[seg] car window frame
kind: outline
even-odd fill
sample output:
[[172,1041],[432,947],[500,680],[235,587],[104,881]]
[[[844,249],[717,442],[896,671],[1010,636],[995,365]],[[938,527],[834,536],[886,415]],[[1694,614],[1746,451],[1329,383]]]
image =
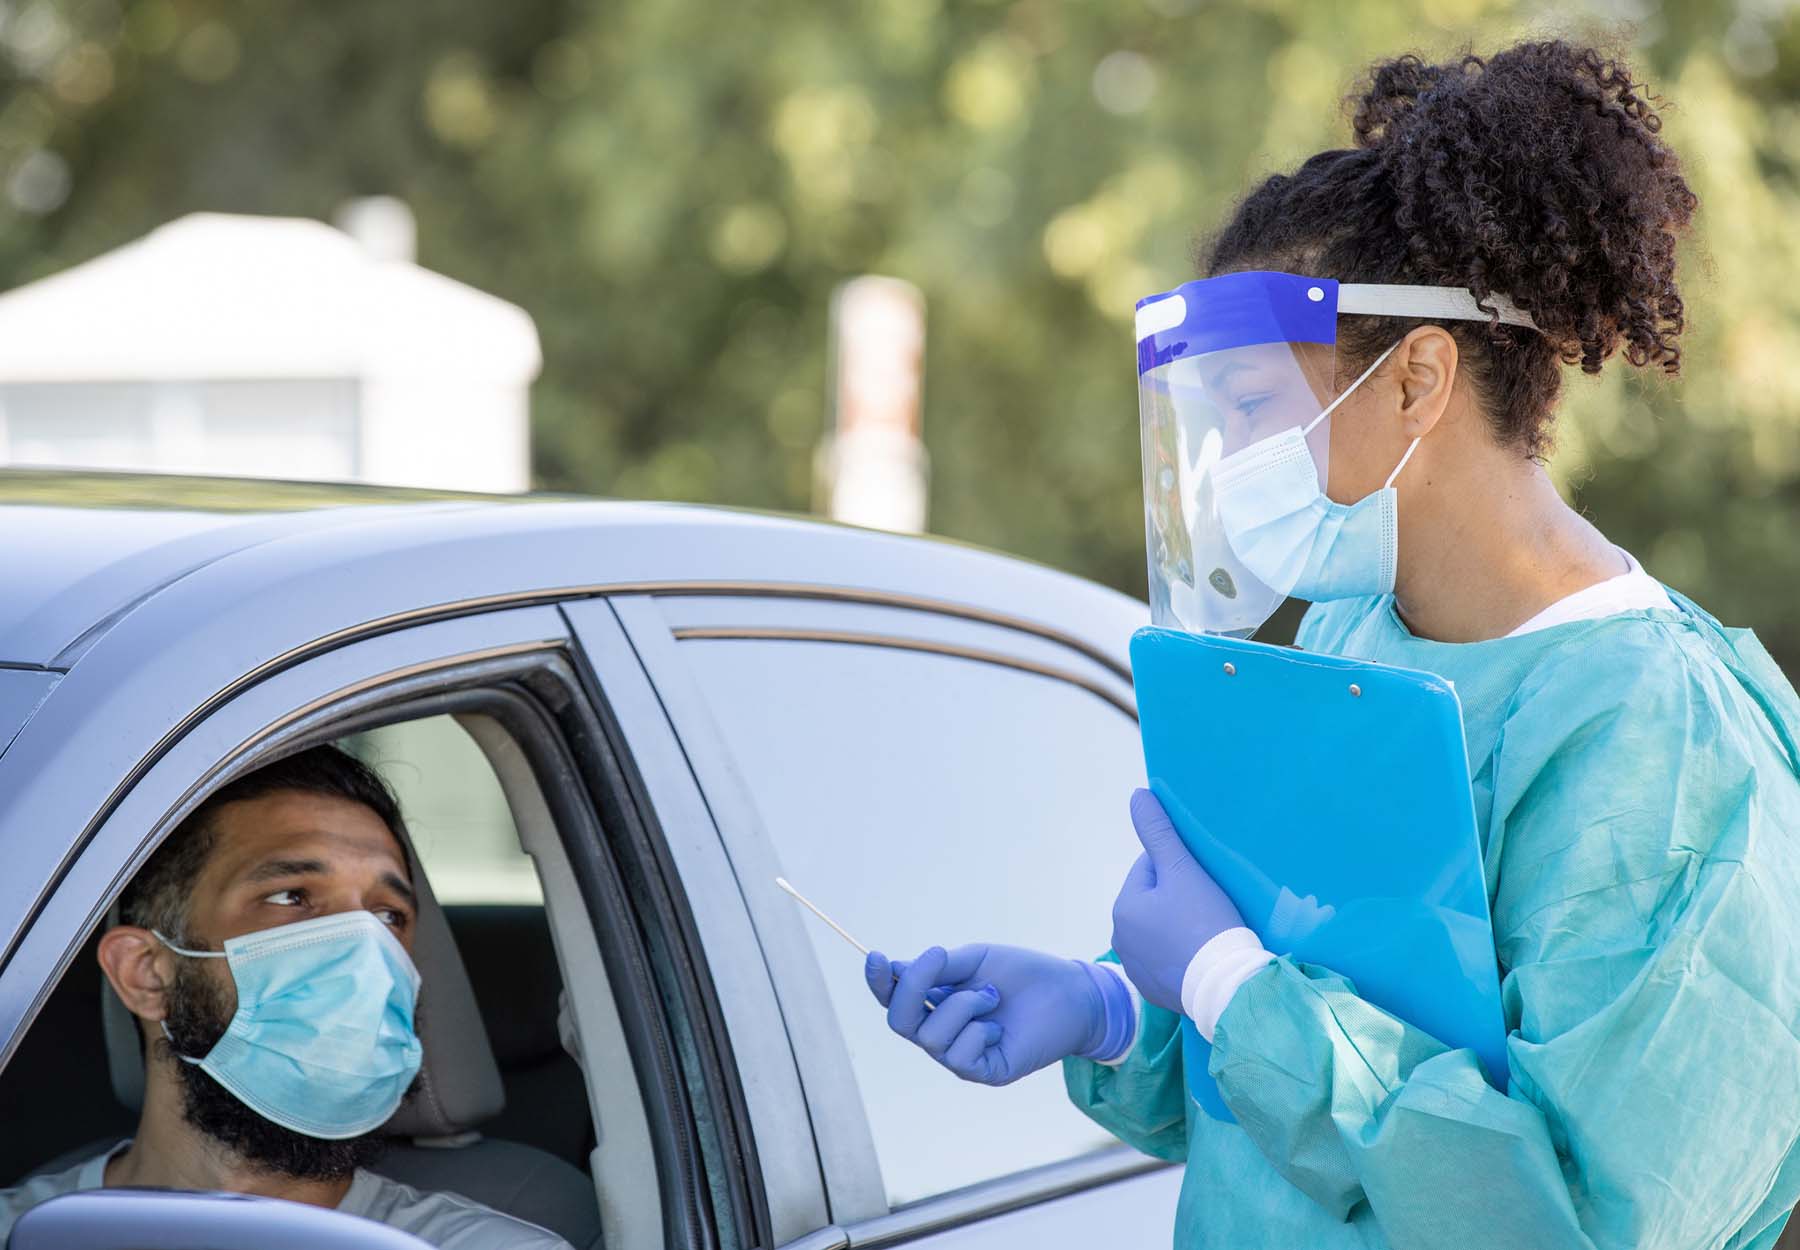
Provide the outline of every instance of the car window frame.
[[[670,1008],[691,1016],[693,995],[677,1004],[656,977],[674,964],[684,966],[692,940],[677,939],[680,951],[647,952],[641,941],[640,918],[645,898],[641,873],[632,880],[640,888],[628,891],[619,853],[620,829],[629,820],[617,805],[618,796],[591,791],[597,767],[609,763],[592,757],[610,748],[594,739],[600,721],[586,701],[573,652],[563,652],[519,672],[514,682],[427,693],[398,705],[386,705],[312,732],[306,741],[329,741],[348,733],[438,714],[471,715],[495,722],[526,757],[540,796],[548,807],[595,936],[630,1043],[635,1072],[646,1112],[653,1106],[652,1085],[664,1108],[662,1119],[651,1118],[659,1181],[673,1173],[682,1183],[679,1202],[668,1201],[672,1184],[663,1183],[663,1245],[719,1245],[715,1195],[700,1180],[708,1171],[699,1152],[692,1075],[678,1056],[695,1048],[690,1029],[679,1045],[670,1037]],[[767,1227],[756,1200],[756,1164],[734,1152],[732,1162],[742,1193],[734,1195],[733,1227]],[[733,1124],[723,1082],[715,1078],[705,1084],[704,1094],[714,1105],[709,1119]],[[660,916],[642,918],[646,931],[665,933],[682,925],[664,907]],[[613,759],[612,773],[621,785],[625,766]],[[691,1113],[677,1117],[667,1111],[677,1105]]]
[[[1137,720],[1128,664],[1042,622],[946,610],[933,603],[815,590],[805,596],[756,596],[741,587],[724,597],[698,587],[652,595],[615,595],[609,599],[684,744],[738,873],[754,879],[773,878],[777,863],[771,842],[680,644],[687,639],[786,639],[952,655],[1064,681]],[[793,1035],[807,1039],[798,1056],[835,1222],[794,1243],[812,1246],[896,1244],[1170,1166],[1121,1145],[982,1181],[964,1188],[891,1208],[842,1030],[825,994],[823,974],[796,909],[764,891],[750,891],[748,901]]]
[[[569,749],[546,773],[565,782],[545,788],[567,800],[577,785],[594,828],[634,805],[621,780],[634,766],[610,754],[621,738],[604,728],[566,622],[556,605],[543,604],[467,615],[340,641],[222,699],[203,703],[203,710],[120,779],[90,778],[91,786],[111,791],[77,850],[67,860],[0,970],[0,1074],[93,927],[160,841],[216,787],[272,755],[396,719],[408,719],[427,705],[447,707],[464,693],[479,694],[509,682],[534,693]],[[573,860],[589,865],[581,880],[593,923],[628,915],[630,900],[602,856],[608,837],[564,838]],[[738,1152],[742,1188],[751,1196],[733,1216],[748,1245],[767,1239],[767,1220],[758,1201],[755,1156]],[[718,1246],[717,1229],[705,1208],[691,1206],[677,1246]],[[705,1090],[733,1138],[750,1136],[730,1119],[728,1098],[710,1084]],[[614,903],[596,914],[596,891]],[[640,841],[656,836],[638,818]],[[643,1000],[637,992],[619,994],[620,1003]],[[698,1166],[684,1169],[691,1191]],[[70,803],[77,811],[90,793]]]
[[712,1008],[711,1022],[718,1055],[732,1070],[721,1075],[734,1098],[732,1114],[745,1131],[739,1147],[757,1159],[760,1192],[766,1205],[769,1233],[760,1245],[780,1245],[831,1222],[816,1135],[808,1115],[787,1020],[779,1007],[774,984],[727,850],[694,768],[694,744],[679,738],[610,597],[566,601],[562,606],[578,644],[600,731],[617,743],[617,758],[631,765],[623,781],[669,875],[680,879],[687,931],[696,947],[692,965],[707,974],[694,988],[702,1004]]

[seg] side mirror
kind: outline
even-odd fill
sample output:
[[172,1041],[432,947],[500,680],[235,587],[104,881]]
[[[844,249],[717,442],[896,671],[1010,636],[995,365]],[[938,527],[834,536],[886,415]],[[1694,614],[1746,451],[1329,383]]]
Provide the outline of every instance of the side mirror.
[[237,1194],[122,1188],[79,1191],[54,1198],[28,1210],[14,1223],[7,1250],[430,1250],[428,1244],[410,1234],[351,1214],[292,1202]]

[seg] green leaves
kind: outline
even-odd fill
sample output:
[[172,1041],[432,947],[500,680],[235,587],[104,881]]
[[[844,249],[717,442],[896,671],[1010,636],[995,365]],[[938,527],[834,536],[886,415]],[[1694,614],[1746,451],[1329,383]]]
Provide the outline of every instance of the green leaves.
[[[813,448],[825,418],[825,307],[838,282],[867,270],[909,278],[929,297],[925,433],[932,456],[932,528],[1057,564],[1141,594],[1143,560],[1130,304],[1191,276],[1190,250],[1254,180],[1349,138],[1337,104],[1374,56],[1491,47],[1530,32],[1553,5],[1502,0],[993,2],[767,0],[733,7],[687,0],[439,0],[428,7],[312,0],[143,0],[127,5],[10,0],[0,6],[0,287],[42,276],[196,208],[323,215],[354,194],[401,194],[419,214],[422,262],[525,306],[539,322],[547,358],[534,400],[537,479],[547,487],[807,509]],[[1791,13],[1744,22],[1726,0],[1636,4],[1636,68],[1675,103],[1667,128],[1703,201],[1684,281],[1690,317],[1681,382],[1571,379],[1556,470],[1573,496],[1614,539],[1730,621],[1753,624],[1792,670],[1800,661],[1800,306],[1800,25]]]

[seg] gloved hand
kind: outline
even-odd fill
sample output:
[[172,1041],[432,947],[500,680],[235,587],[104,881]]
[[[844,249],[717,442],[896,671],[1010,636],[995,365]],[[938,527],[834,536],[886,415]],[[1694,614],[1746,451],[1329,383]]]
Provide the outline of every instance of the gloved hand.
[[1144,851],[1129,871],[1113,907],[1113,948],[1129,977],[1145,999],[1176,1013],[1183,1013],[1182,983],[1195,954],[1216,934],[1244,925],[1237,908],[1185,847],[1160,802],[1147,790],[1139,789],[1131,796],[1131,817]]
[[1113,972],[1083,962],[1012,946],[972,944],[949,951],[933,946],[911,961],[890,961],[878,951],[868,954],[864,974],[876,999],[888,1008],[889,1026],[964,1080],[1001,1086],[1071,1055],[1111,1059],[1125,1051],[1135,1030],[1135,1011],[1128,990]]

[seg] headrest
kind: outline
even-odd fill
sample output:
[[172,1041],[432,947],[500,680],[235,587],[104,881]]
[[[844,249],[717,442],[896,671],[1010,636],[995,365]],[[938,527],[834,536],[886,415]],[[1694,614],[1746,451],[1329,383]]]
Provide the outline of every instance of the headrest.
[[[384,1128],[391,1135],[430,1138],[450,1137],[470,1131],[499,1113],[504,1105],[504,1090],[472,986],[445,916],[409,840],[402,838],[418,903],[412,955],[421,977],[417,1025],[424,1053],[417,1092],[393,1116]],[[119,1101],[134,1112],[141,1109],[144,1091],[144,1068],[139,1024],[106,982],[101,993],[103,1024],[113,1090]],[[109,924],[118,923],[116,908],[109,916]]]

